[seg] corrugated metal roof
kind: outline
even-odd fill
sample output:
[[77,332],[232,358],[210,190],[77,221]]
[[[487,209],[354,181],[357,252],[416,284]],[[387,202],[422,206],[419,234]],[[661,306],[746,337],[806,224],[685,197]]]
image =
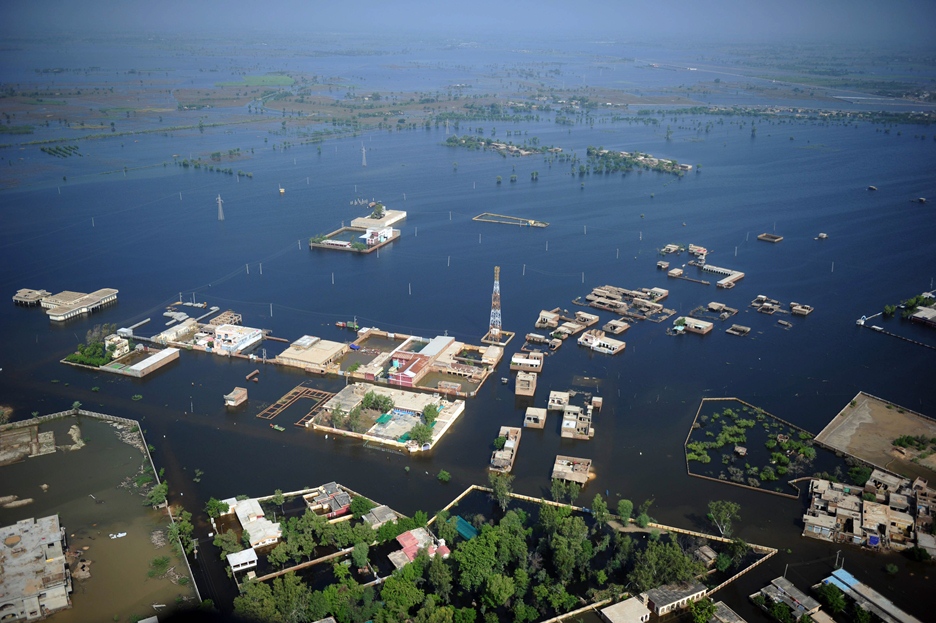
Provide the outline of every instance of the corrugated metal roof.
[[853,575],[843,569],[838,569],[832,572],[832,576],[838,579],[843,583],[850,587],[853,587],[861,583]]

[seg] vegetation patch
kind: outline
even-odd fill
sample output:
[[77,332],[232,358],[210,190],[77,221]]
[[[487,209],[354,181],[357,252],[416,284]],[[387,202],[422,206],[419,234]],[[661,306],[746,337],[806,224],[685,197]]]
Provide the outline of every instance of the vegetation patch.
[[778,481],[791,479],[812,473],[817,452],[812,443],[813,434],[792,426],[758,408],[736,399],[703,399],[685,446],[687,464],[690,473],[756,488],[786,493]]
[[245,87],[268,86],[292,86],[296,81],[289,76],[281,74],[268,74],[266,75],[252,75],[244,76],[241,81],[230,81],[217,83],[216,86],[221,87]]

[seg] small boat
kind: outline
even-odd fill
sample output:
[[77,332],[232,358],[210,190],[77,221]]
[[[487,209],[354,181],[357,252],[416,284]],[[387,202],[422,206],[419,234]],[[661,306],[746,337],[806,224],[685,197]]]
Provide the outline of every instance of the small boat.
[[273,424],[270,424],[270,427],[275,430],[282,432],[285,431],[285,428],[281,426]]
[[509,378],[505,377],[502,377],[501,379],[501,383],[505,385],[509,383]]
[[335,323],[335,326],[339,328],[345,328],[347,327],[347,323],[342,321],[339,321]]
[[108,536],[112,539],[116,539],[121,538],[127,536],[127,532],[121,532],[117,533],[112,533]]
[[790,322],[783,320],[778,320],[778,324],[786,328],[790,328],[793,326]]
[[878,190],[876,186],[870,185],[869,185],[867,189],[867,190],[872,191],[876,191]]
[[281,186],[279,188],[279,192],[280,194],[284,194],[285,193],[285,189]]

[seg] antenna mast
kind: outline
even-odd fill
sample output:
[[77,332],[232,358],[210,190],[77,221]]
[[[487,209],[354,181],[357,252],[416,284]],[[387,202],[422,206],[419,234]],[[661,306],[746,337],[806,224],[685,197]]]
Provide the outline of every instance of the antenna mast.
[[489,336],[495,339],[499,338],[502,327],[500,293],[499,274],[500,270],[499,266],[495,266],[494,271],[494,281],[492,297],[492,303],[490,321],[490,327]]

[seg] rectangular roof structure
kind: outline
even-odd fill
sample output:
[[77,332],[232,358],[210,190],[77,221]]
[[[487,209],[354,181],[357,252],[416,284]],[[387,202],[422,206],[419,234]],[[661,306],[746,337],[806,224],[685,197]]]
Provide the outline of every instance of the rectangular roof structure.
[[166,348],[150,356],[131,366],[129,369],[135,371],[141,371],[153,365],[170,358],[177,357],[180,351],[175,348]]
[[315,365],[322,366],[328,364],[336,357],[344,352],[347,347],[346,344],[325,340],[311,336],[303,336],[278,356],[277,359],[293,362],[298,365]]
[[647,599],[655,605],[657,610],[678,602],[706,590],[705,586],[697,582],[690,583],[665,585],[646,591]]
[[646,606],[635,597],[632,597],[613,605],[600,610],[600,614],[604,620],[610,623],[640,623],[648,620],[651,612]]
[[252,548],[248,548],[239,552],[232,553],[227,555],[227,559],[228,563],[232,568],[239,569],[245,568],[247,566],[256,566],[258,559],[256,552]]
[[799,605],[808,612],[820,609],[819,602],[804,593],[784,577],[773,579],[771,583],[781,590]]

